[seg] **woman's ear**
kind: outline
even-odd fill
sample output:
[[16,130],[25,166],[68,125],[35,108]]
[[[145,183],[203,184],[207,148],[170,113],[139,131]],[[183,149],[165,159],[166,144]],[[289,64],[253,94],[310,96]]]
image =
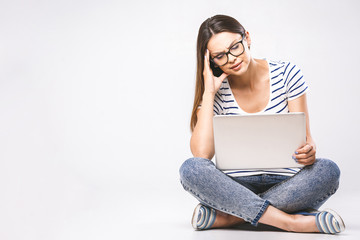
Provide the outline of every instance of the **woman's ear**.
[[251,43],[251,39],[250,35],[248,31],[246,31],[245,34],[245,38],[249,49],[250,49]]

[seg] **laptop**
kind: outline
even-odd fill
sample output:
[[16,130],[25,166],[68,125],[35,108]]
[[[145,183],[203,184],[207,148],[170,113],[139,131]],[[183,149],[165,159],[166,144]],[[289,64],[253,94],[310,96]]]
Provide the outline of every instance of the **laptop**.
[[306,143],[306,119],[304,113],[286,113],[284,114],[262,114],[240,115],[218,115],[214,116],[213,121],[215,152],[215,161],[217,168],[221,170],[250,169],[285,168],[303,167],[303,165],[296,163],[291,157],[297,149]]

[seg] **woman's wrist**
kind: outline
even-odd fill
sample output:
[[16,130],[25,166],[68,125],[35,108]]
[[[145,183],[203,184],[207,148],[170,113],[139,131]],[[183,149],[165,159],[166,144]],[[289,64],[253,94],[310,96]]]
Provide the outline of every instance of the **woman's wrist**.
[[213,110],[213,106],[215,97],[215,94],[210,92],[207,92],[205,91],[202,96],[201,107],[203,109],[208,109],[210,112],[210,108],[212,113]]
[[306,138],[306,142],[309,143],[315,144],[315,143],[312,137],[311,136],[307,136]]
[[209,97],[213,98],[215,96],[216,92],[209,90],[205,90],[203,94],[203,98],[208,98]]

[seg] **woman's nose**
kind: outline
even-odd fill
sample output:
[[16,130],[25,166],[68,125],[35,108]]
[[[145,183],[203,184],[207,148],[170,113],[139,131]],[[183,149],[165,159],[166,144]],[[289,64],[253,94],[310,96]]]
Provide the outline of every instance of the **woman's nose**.
[[237,57],[234,56],[230,54],[228,56],[228,62],[233,63]]

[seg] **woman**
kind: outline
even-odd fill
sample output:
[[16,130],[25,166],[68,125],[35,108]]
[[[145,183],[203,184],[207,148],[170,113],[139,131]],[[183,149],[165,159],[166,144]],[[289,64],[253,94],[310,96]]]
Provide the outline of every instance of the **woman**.
[[[308,88],[304,80],[300,69],[293,63],[253,58],[250,51],[251,40],[250,35],[236,19],[223,15],[216,15],[203,22],[199,30],[197,42],[197,68],[195,97],[191,120],[192,137],[190,143],[194,157],[185,161],[180,168],[180,175],[182,186],[201,202],[193,212],[192,225],[197,230],[229,227],[248,222],[255,226],[259,223],[270,225],[287,231],[300,232],[311,232],[338,233],[344,230],[345,226],[340,216],[332,210],[316,211],[331,195],[335,193],[339,185],[340,170],[333,161],[325,159],[315,159],[316,148],[310,132],[306,95]],[[302,168],[259,170],[245,172],[240,170],[226,171],[219,171],[210,160],[214,157],[213,115],[265,113],[305,112],[307,121],[306,130],[307,136],[305,145],[294,151],[293,159],[299,163],[306,166]],[[218,77],[214,76],[215,71],[222,71]]]

